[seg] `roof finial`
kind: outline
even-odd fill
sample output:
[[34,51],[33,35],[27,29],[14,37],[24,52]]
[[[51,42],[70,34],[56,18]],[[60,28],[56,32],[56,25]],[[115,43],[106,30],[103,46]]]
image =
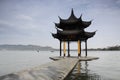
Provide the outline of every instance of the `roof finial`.
[[73,19],[73,21],[78,19],[77,18],[74,14],[73,7],[71,10],[71,14],[69,18],[67,19],[70,20],[72,21]]
[[80,18],[82,18],[82,14],[81,13]]
[[72,7],[71,14],[74,14],[73,8]]
[[62,17],[58,16],[59,19],[62,19],[60,18]]
[[61,21],[62,20],[60,16],[58,16],[59,20]]
[[83,21],[82,20],[82,13],[79,18],[79,20]]

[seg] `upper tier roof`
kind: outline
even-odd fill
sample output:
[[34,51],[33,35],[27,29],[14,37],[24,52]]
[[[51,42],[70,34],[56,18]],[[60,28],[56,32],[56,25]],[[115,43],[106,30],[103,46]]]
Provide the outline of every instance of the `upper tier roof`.
[[79,21],[78,20],[78,19],[74,14],[73,8],[71,11],[71,14],[69,18],[67,19],[62,19],[59,17],[61,23],[71,23]]
[[59,16],[60,22],[61,23],[55,23],[56,27],[57,27],[64,30],[70,30],[73,29],[71,30],[76,29],[83,29],[87,27],[91,24],[91,21],[82,21],[82,14],[78,19],[74,14],[73,9],[72,9],[70,17],[67,19],[61,19]]

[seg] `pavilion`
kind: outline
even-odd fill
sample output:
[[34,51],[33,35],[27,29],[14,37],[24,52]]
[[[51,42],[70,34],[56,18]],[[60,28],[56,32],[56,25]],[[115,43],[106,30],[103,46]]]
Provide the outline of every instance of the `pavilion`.
[[85,42],[85,56],[87,56],[87,40],[95,35],[96,31],[92,32],[86,32],[84,29],[90,26],[92,21],[83,21],[82,18],[82,14],[78,19],[74,14],[73,8],[71,11],[71,14],[69,18],[67,19],[61,19],[59,16],[60,21],[59,23],[55,23],[55,27],[57,31],[57,33],[52,33],[52,36],[57,39],[59,40],[60,44],[60,57],[62,53],[62,43],[63,41],[64,56],[66,56],[66,44],[65,42],[69,43],[68,44],[68,57],[70,57],[70,42],[73,41],[77,41],[78,43],[78,56],[81,56],[81,43],[82,41]]

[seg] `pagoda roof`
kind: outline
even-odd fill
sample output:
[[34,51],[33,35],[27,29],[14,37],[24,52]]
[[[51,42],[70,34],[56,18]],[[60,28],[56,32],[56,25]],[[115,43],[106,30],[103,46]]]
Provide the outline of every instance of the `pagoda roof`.
[[78,19],[74,14],[73,8],[71,11],[71,14],[68,19],[63,19],[59,17],[61,23],[68,23],[77,22],[78,20]]
[[71,14],[69,18],[67,19],[63,19],[59,17],[60,21],[60,23],[55,23],[55,26],[61,29],[65,29],[63,30],[68,29],[75,29],[75,28],[79,29],[83,29],[88,27],[91,23],[91,21],[83,21],[82,18],[82,14],[78,19],[74,14],[73,8],[71,11]]
[[78,34],[83,33],[83,30],[66,30],[62,31],[58,29],[57,30],[57,34],[64,35],[65,35]]
[[57,30],[57,33],[56,34],[52,33],[52,36],[55,38],[60,39],[58,40],[69,41],[67,40],[74,41],[81,40],[82,41],[87,40],[89,38],[93,37],[95,35],[96,31],[92,32],[78,31],[73,31],[75,30],[71,31],[63,31]]
[[52,33],[52,35],[53,37],[62,41],[78,41],[79,40],[84,41],[88,39],[89,38],[93,37],[95,35],[96,31],[92,32],[87,32],[83,30],[88,27],[88,25],[89,27],[92,21],[83,21],[82,18],[82,14],[78,19],[74,14],[73,8],[71,11],[71,15],[67,18],[69,19],[63,19],[59,17],[60,21],[59,23],[55,23],[55,28],[56,26],[57,33]]
[[85,32],[85,37],[90,38],[94,36],[96,32],[96,31],[92,32]]

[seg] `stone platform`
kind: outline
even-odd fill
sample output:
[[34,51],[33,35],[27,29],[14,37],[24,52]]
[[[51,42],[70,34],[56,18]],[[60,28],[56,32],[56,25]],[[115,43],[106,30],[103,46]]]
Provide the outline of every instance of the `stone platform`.
[[69,58],[67,59],[71,58],[75,58],[79,60],[80,61],[89,61],[99,59],[99,57],[90,57],[92,56],[84,57],[80,57],[76,56],[66,57],[61,56],[58,56],[54,57],[49,57],[50,59],[55,61],[58,60],[64,59]]

